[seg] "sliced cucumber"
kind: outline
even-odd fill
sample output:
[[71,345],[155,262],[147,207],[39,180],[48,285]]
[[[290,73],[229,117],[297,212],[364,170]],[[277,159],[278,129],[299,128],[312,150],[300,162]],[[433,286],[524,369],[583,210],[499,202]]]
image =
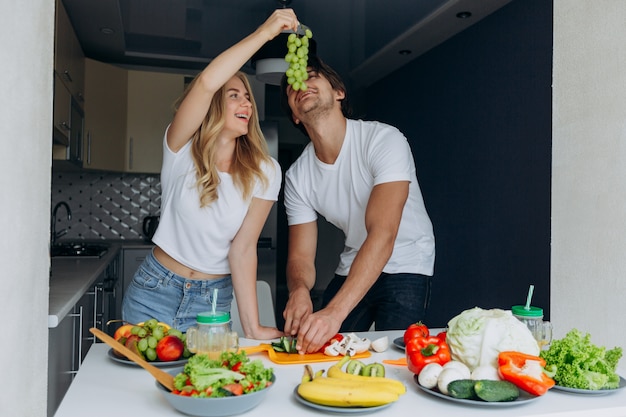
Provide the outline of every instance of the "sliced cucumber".
[[281,339],[284,351],[288,353],[291,353],[291,343],[288,337],[281,337]]

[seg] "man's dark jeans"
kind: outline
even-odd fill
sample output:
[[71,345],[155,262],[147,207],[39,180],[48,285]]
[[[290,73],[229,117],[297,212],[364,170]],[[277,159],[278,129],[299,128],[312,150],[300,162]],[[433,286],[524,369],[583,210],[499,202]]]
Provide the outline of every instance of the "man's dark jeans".
[[[359,332],[368,331],[375,321],[375,330],[404,330],[411,324],[419,321],[423,321],[430,301],[431,285],[431,277],[425,275],[404,273],[394,274],[382,273],[372,287],[361,301],[348,316],[340,328],[340,332]],[[336,275],[323,293],[323,307],[328,304],[346,280],[345,276]]]

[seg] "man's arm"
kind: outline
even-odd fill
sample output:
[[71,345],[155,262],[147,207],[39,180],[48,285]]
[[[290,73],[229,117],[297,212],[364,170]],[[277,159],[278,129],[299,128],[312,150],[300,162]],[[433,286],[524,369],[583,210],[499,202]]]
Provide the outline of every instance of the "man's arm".
[[285,322],[284,333],[296,336],[302,322],[313,310],[310,292],[314,285],[316,278],[315,261],[317,241],[317,222],[289,226],[289,239],[287,268],[287,281],[289,296],[283,315]]
[[366,208],[365,223],[368,235],[352,264],[347,279],[336,295],[324,309],[310,315],[303,323],[298,334],[298,344],[301,351],[313,352],[319,348],[338,331],[343,321],[362,299],[376,281],[391,256],[402,216],[402,212],[409,194],[409,181],[398,181],[376,185],[373,189]]

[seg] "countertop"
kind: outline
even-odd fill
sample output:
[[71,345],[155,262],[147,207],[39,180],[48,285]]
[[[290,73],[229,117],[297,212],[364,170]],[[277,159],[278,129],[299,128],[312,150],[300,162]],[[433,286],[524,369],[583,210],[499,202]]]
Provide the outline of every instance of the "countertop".
[[105,255],[98,259],[94,258],[67,258],[59,257],[51,258],[51,268],[49,294],[49,305],[48,328],[55,328],[72,309],[82,296],[93,284],[111,262],[120,252],[124,248],[150,248],[154,246],[144,241],[102,241],[101,243],[109,244],[110,248]]
[[[152,417],[182,415],[170,407],[156,387],[154,378],[146,371],[136,366],[121,364],[110,359],[107,354],[109,347],[101,342],[92,346],[76,377],[54,417],[105,416],[118,415],[122,409],[125,415],[147,415]],[[389,407],[378,410],[373,415],[383,416],[414,415],[424,416],[469,417],[476,416],[545,417],[580,416],[609,417],[626,416],[626,388],[606,395],[586,395],[572,394],[552,389],[542,397],[511,407],[480,405],[470,406],[430,395],[418,388],[410,371],[404,366],[385,365],[388,377],[402,381],[407,386],[407,393]],[[273,366],[277,377],[275,385],[260,405],[241,416],[271,416],[275,417],[316,416],[329,414],[299,403],[296,399],[294,392],[303,374],[303,365],[278,365],[269,361],[266,353],[250,355],[254,359],[259,358],[268,366]],[[404,357],[403,351],[391,345],[387,352],[373,353],[370,358],[364,359],[365,363],[380,362],[384,359],[396,359]],[[374,339],[386,335],[392,340],[402,335],[402,331],[359,333],[364,337]],[[314,370],[327,369],[331,362],[312,364]],[[259,341],[241,339],[241,346],[257,345]]]

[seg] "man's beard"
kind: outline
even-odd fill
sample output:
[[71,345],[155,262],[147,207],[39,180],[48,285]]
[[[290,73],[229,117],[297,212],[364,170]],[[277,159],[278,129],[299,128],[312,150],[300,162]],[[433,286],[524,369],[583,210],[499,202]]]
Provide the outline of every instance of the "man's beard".
[[302,111],[302,117],[300,118],[305,124],[314,122],[325,118],[325,116],[331,112],[333,108],[333,102],[329,100],[323,100],[318,96],[313,103],[305,103],[309,107],[305,107]]

